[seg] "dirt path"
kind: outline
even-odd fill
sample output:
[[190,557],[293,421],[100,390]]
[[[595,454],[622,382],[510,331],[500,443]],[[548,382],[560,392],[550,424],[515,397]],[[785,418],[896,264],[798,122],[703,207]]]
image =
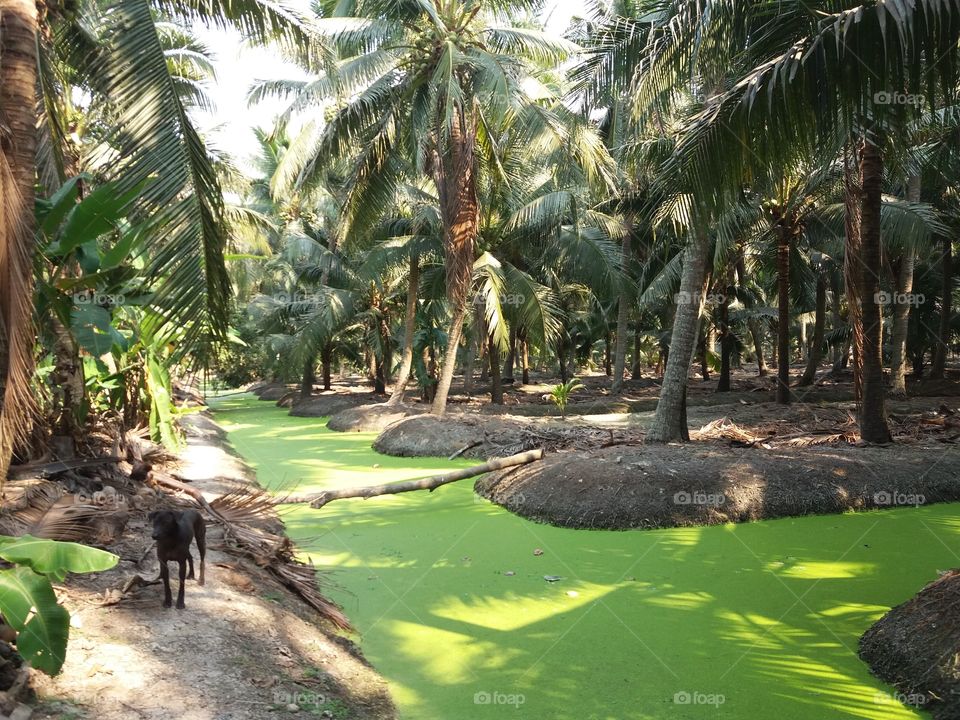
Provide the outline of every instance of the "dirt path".
[[[134,574],[156,578],[158,569],[144,513],[133,514],[118,548],[110,548],[122,556],[116,570],[72,579],[58,592],[73,616],[67,659],[61,675],[53,679],[38,674],[35,683],[40,699],[34,718],[118,720],[143,719],[214,720],[249,720],[305,714],[311,717],[383,719],[396,717],[385,683],[365,662],[350,642],[318,626],[317,615],[255,565],[225,552],[221,527],[209,525],[206,586],[187,582],[185,611],[161,608],[162,592],[159,584],[138,589],[117,604],[104,605],[104,594]],[[254,482],[249,470],[225,450],[222,431],[206,416],[194,416],[188,426],[189,443],[179,474],[211,497],[236,482]]]

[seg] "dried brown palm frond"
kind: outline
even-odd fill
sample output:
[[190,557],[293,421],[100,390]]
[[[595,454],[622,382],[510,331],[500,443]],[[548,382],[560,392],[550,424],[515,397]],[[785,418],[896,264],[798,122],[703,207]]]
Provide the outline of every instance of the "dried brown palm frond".
[[49,507],[63,495],[65,490],[61,484],[49,480],[37,478],[31,478],[23,481],[8,482],[4,489],[4,495],[2,507],[2,512],[8,514],[13,513],[31,507]]
[[275,534],[247,525],[225,525],[225,534],[233,543],[241,554],[245,555],[272,574],[285,586],[294,592],[310,606],[340,629],[347,630],[352,629],[349,621],[337,604],[325,597],[320,588],[320,574],[312,564],[303,562],[296,557],[296,548],[288,536]]
[[33,267],[32,263],[33,235],[29,222],[33,215],[32,198],[28,207],[5,155],[0,151],[0,289],[0,411],[0,488],[5,481],[14,449],[28,439],[36,412],[34,397],[31,388],[34,343],[33,314]]
[[695,439],[723,439],[752,444],[764,439],[764,436],[755,435],[742,428],[727,417],[723,417],[712,421],[703,426],[692,434]]
[[64,494],[62,488],[55,483],[35,484],[27,493],[33,493],[32,500],[14,509],[9,509],[0,514],[0,533],[18,536],[27,534],[47,539],[78,542],[92,541],[107,542],[120,533],[125,525],[128,517],[125,506],[117,503],[105,504],[86,502],[73,495]]
[[351,624],[339,606],[325,597],[320,590],[318,572],[314,565],[293,561],[288,561],[275,565],[269,566],[269,570],[277,577],[279,581],[298,595],[324,617],[331,621],[338,628],[344,630],[352,630]]
[[819,445],[844,443],[849,444],[856,444],[860,439],[856,433],[843,432],[836,433],[813,435],[805,435],[791,438],[785,442],[787,446],[799,448],[809,447]]
[[205,498],[200,490],[188,484],[161,474],[156,479],[160,485],[192,497],[211,518],[222,524],[225,541],[233,546],[238,553],[251,559],[259,566],[270,572],[284,585],[295,592],[309,605],[339,628],[346,630],[351,629],[350,623],[339,607],[321,594],[317,570],[310,564],[301,562],[296,556],[296,549],[291,540],[285,535],[273,533],[266,529],[245,523],[231,521],[219,508]]
[[232,523],[249,523],[253,524],[276,520],[276,513],[272,496],[263,490],[246,486],[238,485],[233,490],[214,499],[210,504],[220,516]]

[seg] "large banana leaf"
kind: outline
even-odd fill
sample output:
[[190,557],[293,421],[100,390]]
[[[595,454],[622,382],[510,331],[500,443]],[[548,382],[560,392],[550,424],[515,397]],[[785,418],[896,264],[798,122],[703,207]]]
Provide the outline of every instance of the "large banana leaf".
[[58,603],[56,596],[48,578],[27,567],[17,567],[0,572],[0,608],[7,623],[17,631],[17,650],[34,667],[52,675],[59,673],[64,661],[69,631],[69,612]]
[[68,572],[79,573],[100,572],[114,567],[119,559],[117,555],[77,543],[56,541],[25,535],[20,537],[0,537],[0,558],[19,565],[27,566],[36,572],[50,577],[57,581],[62,581]]

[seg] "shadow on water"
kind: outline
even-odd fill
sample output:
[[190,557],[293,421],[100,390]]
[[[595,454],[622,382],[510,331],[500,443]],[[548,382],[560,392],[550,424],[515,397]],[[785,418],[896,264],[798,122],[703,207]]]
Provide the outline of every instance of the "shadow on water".
[[[389,680],[404,719],[433,720],[498,718],[626,720],[656,718],[898,719],[926,717],[892,697],[893,689],[873,678],[856,654],[858,636],[889,607],[906,600],[941,569],[960,564],[954,551],[960,532],[957,505],[788,519],[740,525],[627,532],[570,530],[530,523],[476,497],[470,480],[430,492],[336,502],[318,511],[300,506],[285,509],[288,532],[320,567],[330,567],[340,588],[333,593],[356,624],[365,655]],[[320,419],[291,418],[282,410],[241,397],[217,402],[215,412],[237,450],[253,465],[265,486],[312,490],[421,477],[472,462],[378,456],[369,448],[373,435],[331,433]]]

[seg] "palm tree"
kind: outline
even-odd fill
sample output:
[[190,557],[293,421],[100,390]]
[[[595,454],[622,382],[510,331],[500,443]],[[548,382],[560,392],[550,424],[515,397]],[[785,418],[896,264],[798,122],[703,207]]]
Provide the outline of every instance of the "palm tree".
[[[29,383],[32,368],[31,289],[34,189],[39,159],[45,186],[52,187],[51,172],[65,179],[64,146],[68,124],[57,112],[68,104],[60,101],[57,94],[66,93],[59,70],[64,66],[109,118],[98,165],[107,179],[120,181],[121,191],[143,186],[138,211],[166,222],[162,246],[143,248],[151,276],[156,278],[153,310],[145,319],[141,329],[150,335],[177,334],[181,356],[209,337],[224,335],[229,285],[223,262],[222,196],[209,158],[186,113],[189,95],[176,79],[176,62],[168,62],[156,15],[147,0],[122,0],[105,11],[96,3],[82,4],[68,14],[45,4],[41,29],[37,3],[5,0],[0,5],[0,104],[5,117],[0,132],[0,181],[4,207],[0,222],[0,275],[11,292],[0,301],[0,482],[4,479],[15,442],[23,439],[32,411]],[[316,49],[298,13],[278,3],[246,0],[228,5],[185,2],[167,7],[181,21],[201,20],[238,26],[249,37],[264,41],[276,39],[304,48],[303,53]],[[40,91],[42,154],[38,159],[38,87]],[[155,175],[161,179],[146,186],[143,180]]]
[[[345,202],[340,236],[344,239],[373,225],[397,183],[404,181],[409,168],[432,179],[440,206],[450,318],[446,349],[433,406],[434,414],[444,413],[466,316],[479,223],[478,183],[482,165],[491,164],[490,172],[497,173],[497,148],[491,145],[490,130],[502,117],[510,116],[528,146],[544,148],[572,142],[563,124],[566,113],[553,92],[534,78],[534,69],[553,66],[577,48],[572,43],[520,24],[501,24],[512,15],[535,9],[536,3],[518,0],[493,4],[437,0],[409,3],[362,0],[348,4],[324,1],[318,27],[342,52],[337,71],[305,84],[273,83],[259,88],[258,95],[294,91],[298,96],[294,107],[345,97],[304,163],[304,177],[333,158],[354,156],[350,191]],[[596,151],[585,146],[568,148],[573,152]]]
[[[919,107],[879,103],[891,93],[905,95],[924,80],[928,104],[949,93],[959,64],[956,38],[960,37],[960,9],[950,0],[895,7],[885,3],[837,7],[837,3],[755,2],[695,4],[640,3],[639,20],[605,26],[603,38],[614,51],[597,50],[595,58],[596,77],[617,79],[626,69],[638,106],[672,104],[678,88],[689,88],[690,77],[698,77],[708,99],[703,110],[687,121],[674,165],[689,182],[700,203],[713,208],[722,207],[759,162],[761,166],[828,149],[831,158],[839,136],[860,156],[852,171],[859,175],[860,192],[848,206],[860,221],[859,233],[848,235],[848,265],[856,269],[848,286],[858,297],[854,336],[862,340],[862,399],[859,418],[862,437],[869,442],[887,442],[890,437],[884,414],[879,317],[876,296],[880,274],[880,179],[887,136]],[[626,48],[639,45],[638,64],[608,61]],[[709,47],[710,52],[689,52],[692,47]]]
[[0,302],[0,484],[5,479],[14,447],[27,438],[35,405],[30,387],[33,363],[32,292],[32,258],[36,139],[36,54],[37,6],[33,0],[1,0],[0,5],[0,69],[0,106],[4,115],[0,123],[0,276],[4,289]]

